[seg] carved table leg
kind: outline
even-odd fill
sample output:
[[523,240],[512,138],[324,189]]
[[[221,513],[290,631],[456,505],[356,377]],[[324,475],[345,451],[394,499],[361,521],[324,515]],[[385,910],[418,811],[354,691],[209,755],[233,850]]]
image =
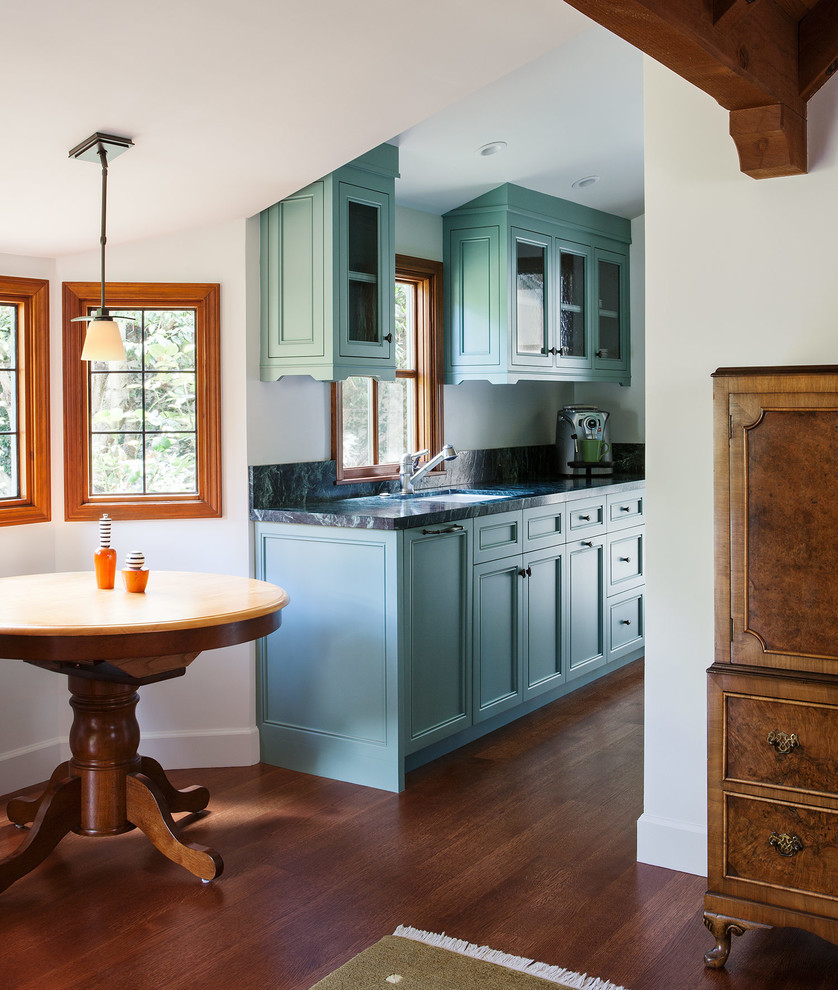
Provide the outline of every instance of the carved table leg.
[[732,935],[740,936],[747,930],[765,929],[772,926],[748,922],[740,919],[736,919],[710,912],[704,912],[704,923],[716,940],[716,947],[705,954],[704,958],[706,967],[717,969],[724,967],[730,952]]
[[52,781],[39,801],[39,807],[30,832],[17,851],[0,861],[0,891],[4,890],[17,880],[28,873],[44,860],[66,834],[77,829],[80,823],[81,809],[81,780],[77,777],[66,777],[59,781]]
[[172,785],[158,761],[138,755],[140,732],[135,710],[139,697],[135,685],[70,675],[68,683],[74,715],[70,736],[72,759],[56,768],[44,793],[36,799],[13,798],[8,804],[9,821],[21,827],[32,821],[32,830],[15,853],[0,862],[0,892],[38,865],[70,830],[86,836],[116,835],[139,827],[161,852],[206,882],[222,874],[222,858],[212,849],[183,841],[171,813],[203,811],[209,802],[209,791],[196,785],[179,791]]
[[41,805],[45,800],[51,786],[71,775],[70,764],[67,760],[58,766],[51,775],[47,788],[39,797],[32,799],[14,798],[9,801],[7,807],[7,816],[13,824],[22,827],[33,822]]
[[162,794],[170,813],[190,812],[194,813],[204,810],[208,805],[210,796],[207,788],[195,785],[179,790],[174,787],[168,779],[162,766],[155,760],[149,757],[140,756],[140,773],[152,780]]
[[166,805],[165,797],[155,781],[147,777],[131,774],[127,779],[127,811],[129,820],[143,831],[153,844],[166,856],[206,882],[222,875],[223,862],[219,854],[208,847],[184,841]]

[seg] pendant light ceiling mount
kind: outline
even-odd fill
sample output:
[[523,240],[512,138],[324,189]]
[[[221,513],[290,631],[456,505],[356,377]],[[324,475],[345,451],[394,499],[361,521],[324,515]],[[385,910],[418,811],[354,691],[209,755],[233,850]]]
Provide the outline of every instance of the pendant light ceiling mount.
[[100,308],[91,316],[80,317],[75,320],[89,323],[81,356],[81,360],[114,361],[125,361],[125,352],[119,327],[105,305],[105,254],[108,157],[113,159],[133,146],[133,141],[126,137],[97,132],[70,150],[69,157],[80,160],[100,163],[102,172],[101,227],[100,245],[101,253],[101,293]]

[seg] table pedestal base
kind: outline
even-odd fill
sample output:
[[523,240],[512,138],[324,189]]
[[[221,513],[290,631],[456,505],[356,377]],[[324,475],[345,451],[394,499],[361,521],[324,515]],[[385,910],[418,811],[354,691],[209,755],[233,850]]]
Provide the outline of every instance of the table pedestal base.
[[41,863],[69,831],[88,836],[116,835],[138,827],[163,854],[206,882],[220,876],[224,865],[220,855],[210,848],[184,841],[172,813],[203,811],[209,802],[209,792],[204,787],[174,788],[158,762],[137,752],[140,734],[134,711],[139,698],[135,685],[70,676],[69,681],[74,718],[70,736],[71,759],[56,768],[44,793],[34,800],[12,799],[6,808],[9,820],[20,827],[32,823],[30,833],[16,852],[0,861],[0,892]]

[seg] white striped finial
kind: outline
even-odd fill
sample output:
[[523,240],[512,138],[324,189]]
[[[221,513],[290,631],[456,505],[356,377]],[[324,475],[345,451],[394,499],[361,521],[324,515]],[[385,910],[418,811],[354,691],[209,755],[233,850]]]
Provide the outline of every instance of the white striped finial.
[[99,535],[100,547],[105,548],[110,547],[111,541],[111,529],[112,519],[105,513],[99,518]]
[[125,567],[130,570],[142,570],[144,566],[145,560],[144,554],[138,551],[128,552],[126,556]]

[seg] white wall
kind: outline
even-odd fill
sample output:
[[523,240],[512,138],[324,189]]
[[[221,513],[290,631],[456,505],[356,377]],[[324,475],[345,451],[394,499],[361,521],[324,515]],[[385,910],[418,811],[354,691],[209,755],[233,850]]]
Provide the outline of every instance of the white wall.
[[[0,660],[0,794],[21,787],[43,777],[42,764],[52,761],[48,771],[61,759],[61,748],[67,736],[58,729],[67,686],[53,675],[17,661]],[[55,569],[54,518],[50,522],[0,527],[0,577],[18,574],[48,572]],[[18,257],[0,254],[0,273],[9,276],[55,280],[55,264],[50,259]],[[52,345],[52,379],[56,380],[56,360]],[[53,401],[52,422],[56,422],[56,409]],[[53,463],[55,463],[55,442],[53,438]],[[60,382],[60,363],[57,376]]]
[[[132,244],[108,246],[108,278],[117,281],[204,281],[221,283],[221,318],[223,515],[220,519],[126,521],[114,523],[113,542],[120,556],[130,549],[144,550],[154,581],[154,569],[207,571],[246,576],[250,574],[250,533],[247,482],[245,384],[246,295],[245,290],[245,221],[237,221],[206,229]],[[258,760],[258,738],[254,723],[255,681],[252,643],[202,654],[183,678],[142,688],[138,716],[143,734],[142,752],[160,759],[169,767],[252,764]],[[92,555],[97,543],[97,523],[65,523],[63,516],[63,446],[61,375],[61,281],[96,281],[99,274],[98,251],[50,262],[0,257],[2,273],[51,278],[51,375],[53,488],[52,523],[0,528],[0,572],[4,574],[56,570],[92,569]],[[0,794],[48,776],[56,762],[56,745],[64,751],[71,717],[64,678],[11,661],[0,664],[0,692],[4,713],[0,723]]]
[[713,660],[712,393],[710,374],[719,366],[838,364],[838,297],[833,236],[838,220],[838,85],[829,82],[809,103],[810,175],[755,181],[739,173],[736,150],[728,134],[728,115],[713,100],[648,58],[645,73],[646,238],[647,600],[645,811],[638,825],[638,856],[641,861],[701,874],[706,871],[706,737],[705,670]]

